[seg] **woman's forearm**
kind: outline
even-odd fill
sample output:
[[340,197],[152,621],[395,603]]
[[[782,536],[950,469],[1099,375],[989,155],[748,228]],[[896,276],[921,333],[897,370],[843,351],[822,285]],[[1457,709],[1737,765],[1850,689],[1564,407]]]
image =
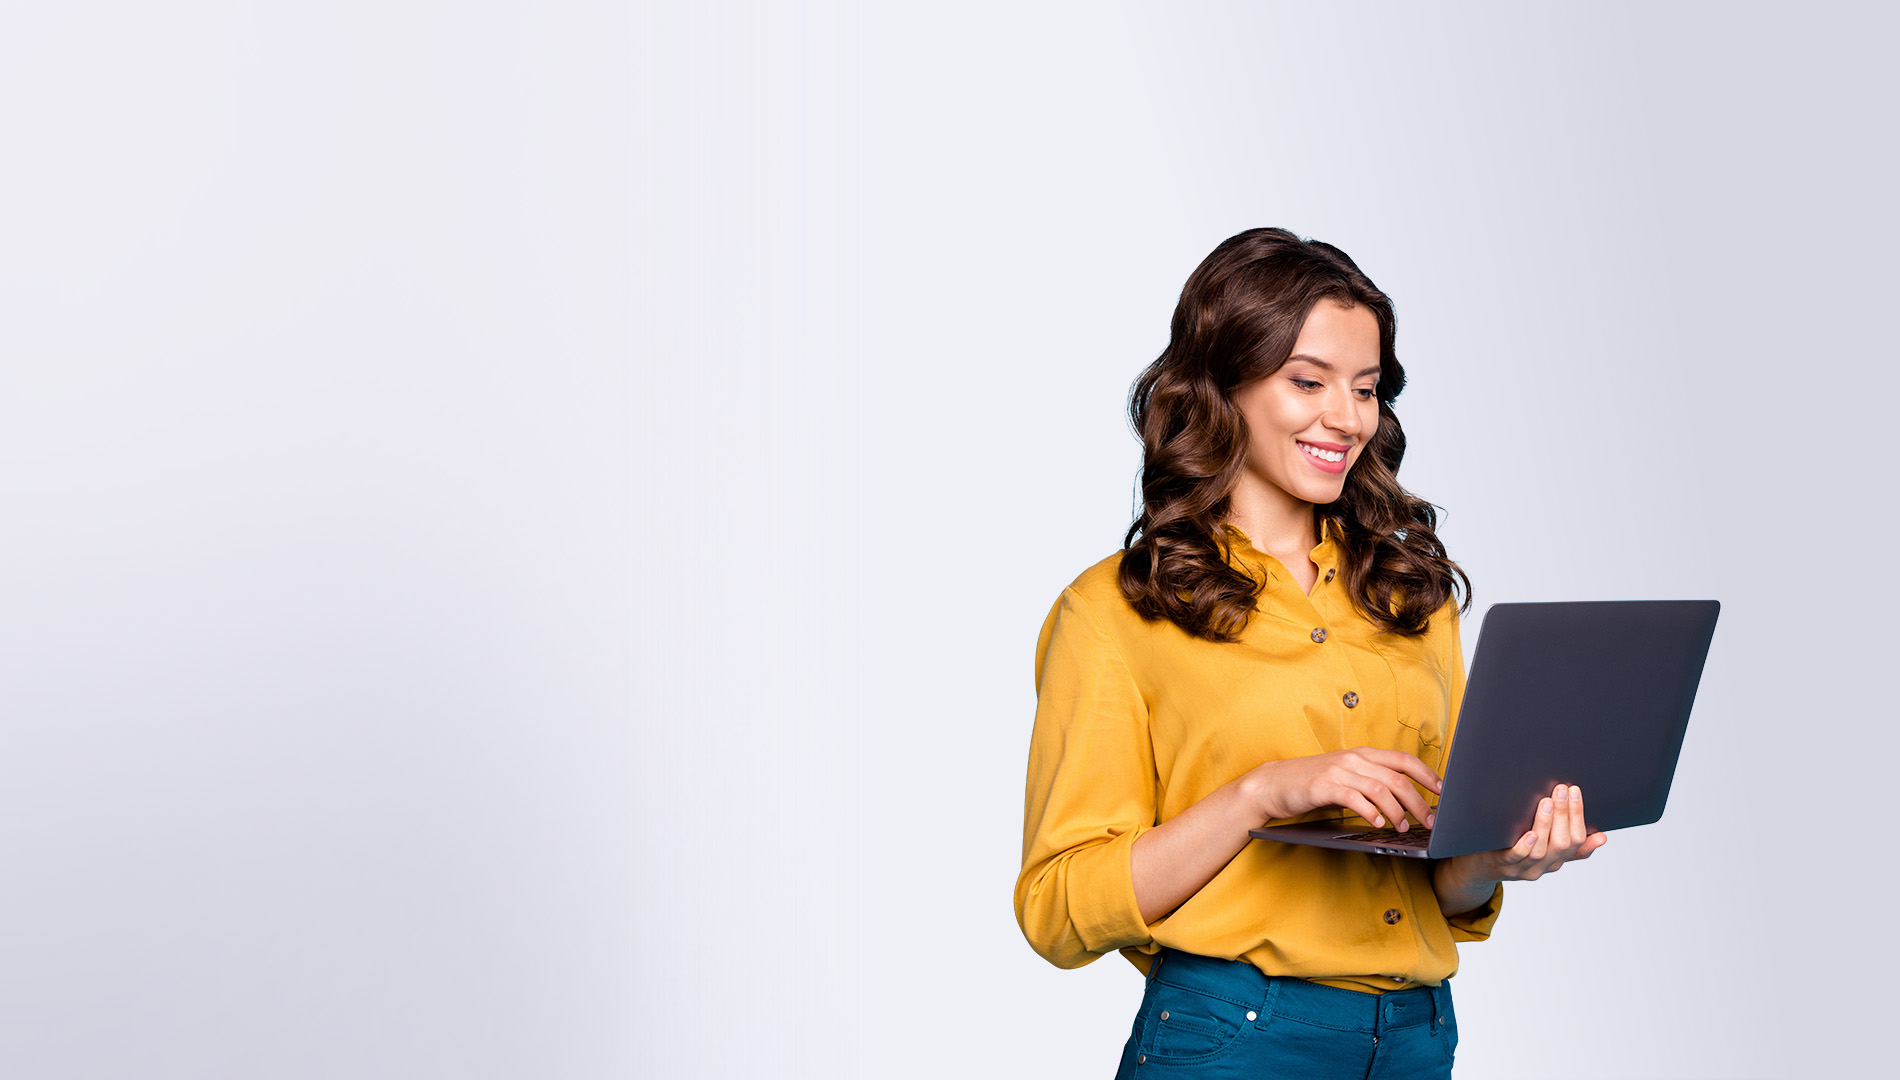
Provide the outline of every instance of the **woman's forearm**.
[[1139,836],[1132,849],[1131,877],[1142,921],[1152,923],[1176,909],[1215,877],[1251,839],[1248,832],[1266,819],[1243,788],[1243,778],[1218,788],[1183,812]]
[[1460,915],[1478,908],[1490,899],[1501,879],[1474,872],[1476,868],[1470,857],[1457,857],[1440,861],[1433,867],[1433,886],[1441,912],[1448,917]]

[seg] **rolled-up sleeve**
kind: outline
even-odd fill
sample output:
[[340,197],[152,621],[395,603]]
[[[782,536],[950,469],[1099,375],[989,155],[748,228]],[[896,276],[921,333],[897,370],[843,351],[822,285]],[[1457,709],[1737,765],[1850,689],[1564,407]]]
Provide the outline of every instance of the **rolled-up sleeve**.
[[1485,903],[1479,907],[1447,919],[1452,939],[1457,942],[1481,941],[1488,939],[1500,912],[1503,898],[1503,885],[1500,881]]
[[1076,968],[1116,949],[1146,944],[1153,939],[1135,900],[1131,874],[1132,845],[1155,821],[1156,776],[1145,701],[1121,654],[1081,595],[1070,587],[1056,602],[1042,629],[1037,648],[1037,708],[1030,748],[1026,788],[1023,865],[1015,888],[1015,910],[1024,935],[1037,953],[1059,967]]

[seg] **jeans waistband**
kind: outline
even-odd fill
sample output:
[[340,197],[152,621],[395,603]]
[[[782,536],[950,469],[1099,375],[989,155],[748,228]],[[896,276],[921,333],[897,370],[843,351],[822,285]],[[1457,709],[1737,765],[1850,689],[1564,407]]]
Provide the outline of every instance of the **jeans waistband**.
[[1265,1014],[1269,1012],[1327,1028],[1374,1033],[1421,1023],[1441,1027],[1450,1009],[1450,990],[1447,984],[1374,994],[1331,987],[1292,977],[1266,975],[1247,961],[1219,959],[1163,948],[1148,976],[1152,979],[1227,1000]]

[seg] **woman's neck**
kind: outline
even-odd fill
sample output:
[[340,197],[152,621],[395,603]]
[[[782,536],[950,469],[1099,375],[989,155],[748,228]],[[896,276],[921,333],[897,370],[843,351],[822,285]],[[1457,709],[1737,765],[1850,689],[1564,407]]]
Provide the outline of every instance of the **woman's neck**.
[[1289,556],[1303,558],[1320,542],[1313,504],[1296,499],[1276,486],[1268,485],[1271,491],[1263,491],[1243,481],[1232,494],[1226,520],[1245,533],[1255,548],[1286,562]]

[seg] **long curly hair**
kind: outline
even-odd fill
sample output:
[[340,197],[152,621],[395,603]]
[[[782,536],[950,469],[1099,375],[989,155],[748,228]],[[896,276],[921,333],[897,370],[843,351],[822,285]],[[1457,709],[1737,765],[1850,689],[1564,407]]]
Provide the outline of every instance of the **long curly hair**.
[[1285,229],[1263,228],[1240,233],[1219,245],[1189,276],[1173,315],[1169,345],[1136,379],[1129,398],[1130,419],[1143,446],[1142,507],[1125,536],[1118,580],[1123,594],[1145,619],[1167,618],[1192,635],[1218,642],[1235,641],[1256,608],[1260,585],[1230,562],[1234,536],[1223,523],[1246,456],[1250,431],[1233,398],[1237,390],[1276,371],[1287,361],[1309,312],[1321,299],[1367,308],[1377,319],[1380,339],[1379,425],[1349,474],[1339,500],[1316,508],[1316,527],[1330,521],[1339,540],[1349,596],[1379,629],[1408,636],[1423,633],[1433,612],[1462,593],[1462,611],[1470,607],[1470,582],[1436,537],[1437,509],[1400,486],[1397,477],[1406,439],[1391,405],[1406,381],[1394,351],[1395,325],[1392,303],[1342,250],[1317,240],[1303,240]]

